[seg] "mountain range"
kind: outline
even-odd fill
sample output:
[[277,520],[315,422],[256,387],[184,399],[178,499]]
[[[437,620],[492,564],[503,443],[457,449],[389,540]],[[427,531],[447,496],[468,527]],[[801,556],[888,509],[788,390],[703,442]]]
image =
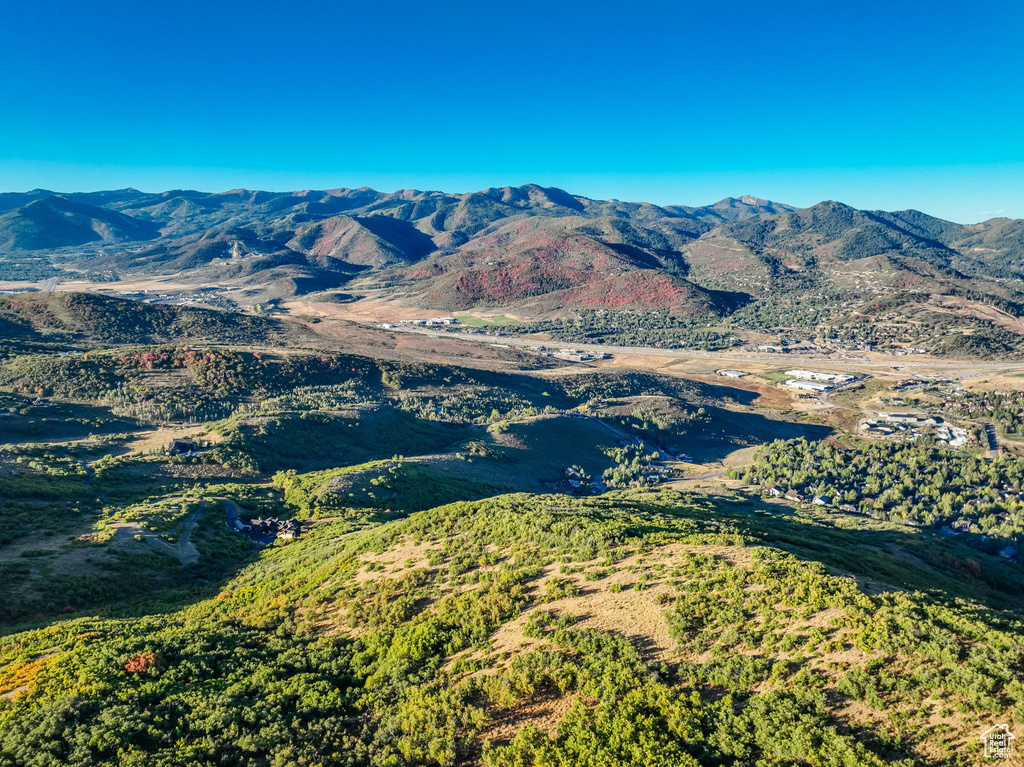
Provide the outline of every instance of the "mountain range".
[[995,305],[1015,316],[1024,299],[1024,220],[997,218],[974,225],[955,224],[915,211],[864,211],[831,200],[803,209],[747,195],[697,207],[592,199],[532,184],[461,194],[412,190],[383,193],[368,188],[280,193],[239,189],[218,193],[178,190],[150,194],[135,189],[61,194],[45,190],[0,194],[0,261],[47,253],[64,265],[109,278],[145,274],[173,274],[201,281],[235,284],[280,296],[365,287],[381,288],[411,304],[441,311],[507,307],[538,316],[576,308],[666,309],[678,313],[726,315],[751,302],[855,297],[866,301],[896,292],[919,296],[954,296]]

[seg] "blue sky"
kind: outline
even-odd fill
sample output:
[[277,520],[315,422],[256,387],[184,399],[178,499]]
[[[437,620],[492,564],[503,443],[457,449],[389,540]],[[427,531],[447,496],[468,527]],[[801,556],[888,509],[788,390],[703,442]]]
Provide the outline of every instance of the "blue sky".
[[131,186],[152,191],[184,187],[215,191],[238,187],[280,190],[363,186],[461,191],[533,181],[593,196],[695,205],[746,192],[803,206],[835,198],[862,208],[916,209],[966,223],[998,215],[1024,217],[1024,62],[1021,52],[1024,4],[1017,2],[667,2],[475,2],[393,0],[387,3],[154,0],[0,0],[0,191],[42,187],[68,191]]

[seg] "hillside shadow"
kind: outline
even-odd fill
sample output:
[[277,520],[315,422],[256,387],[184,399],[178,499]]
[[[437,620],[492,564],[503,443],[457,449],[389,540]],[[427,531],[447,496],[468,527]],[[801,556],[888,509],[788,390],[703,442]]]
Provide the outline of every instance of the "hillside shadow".
[[[714,520],[734,524],[740,533],[764,545],[786,550],[803,560],[821,562],[832,574],[853,577],[864,593],[874,594],[892,591],[921,591],[945,598],[971,600],[993,610],[1010,611],[1020,616],[1024,594],[1024,575],[1018,567],[968,545],[963,539],[945,536],[930,528],[902,528],[883,529],[866,527],[873,522],[865,517],[861,527],[838,527],[837,522],[856,523],[857,516],[828,512],[815,513],[805,510],[795,510],[786,504],[753,498],[743,502],[715,499]],[[650,512],[664,513],[664,506],[641,504]]]
[[0,621],[0,636],[46,627],[57,622],[84,618],[113,619],[172,614],[215,597],[222,592],[242,569],[258,559],[263,548],[226,528],[224,511],[219,504],[210,504],[192,538],[201,552],[200,560],[182,565],[170,551],[159,551],[139,541],[123,540],[106,544],[92,552],[82,551],[93,564],[88,572],[76,572],[57,560],[45,568],[44,577],[32,581],[29,592],[17,590],[18,582],[12,579],[7,584],[5,615]]
[[726,400],[732,400],[741,405],[750,406],[754,404],[762,395],[758,392],[722,384],[703,383],[702,381],[701,386],[705,389],[707,396],[713,399]]
[[9,444],[80,440],[95,436],[140,432],[154,427],[141,424],[135,419],[124,416],[115,415],[110,407],[99,405],[56,403],[32,404],[33,398],[12,395],[18,398],[16,406],[20,412],[0,413],[0,445]]
[[742,413],[712,406],[704,408],[711,417],[711,423],[704,432],[684,435],[683,439],[693,455],[706,462],[720,461],[738,449],[766,444],[778,439],[786,440],[800,438],[810,441],[820,441],[833,434],[834,430],[830,427],[771,418],[757,413]]

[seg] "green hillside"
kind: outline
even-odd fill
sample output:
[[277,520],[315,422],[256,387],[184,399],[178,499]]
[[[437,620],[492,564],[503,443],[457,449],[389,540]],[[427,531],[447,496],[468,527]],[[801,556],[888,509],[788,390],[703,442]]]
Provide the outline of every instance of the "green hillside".
[[[518,765],[581,764],[650,765],[799,765],[968,764],[977,756],[976,731],[1021,707],[1019,617],[930,591],[927,577],[894,555],[854,543],[857,534],[809,517],[791,519],[716,504],[689,494],[628,492],[585,501],[520,495],[450,505],[351,535],[345,521],[321,525],[301,540],[270,551],[222,586],[216,597],[166,615],[120,620],[83,619],[9,637],[0,642],[0,764],[127,764]],[[859,534],[911,546],[921,534],[878,530]]]

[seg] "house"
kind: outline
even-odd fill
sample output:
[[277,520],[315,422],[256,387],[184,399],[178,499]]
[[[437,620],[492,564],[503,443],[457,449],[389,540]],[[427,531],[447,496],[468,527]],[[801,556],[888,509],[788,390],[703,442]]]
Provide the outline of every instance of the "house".
[[827,496],[819,495],[812,498],[812,505],[823,506],[827,506],[831,504],[830,500]]
[[276,538],[291,539],[298,537],[301,530],[299,523],[294,520],[280,520],[275,517],[265,518],[259,517],[251,520],[251,530],[256,533],[262,535],[270,535]]
[[799,501],[803,500],[803,495],[793,488],[785,492],[784,497],[792,500]]
[[858,507],[853,504],[849,503],[845,503],[840,505],[839,509],[844,512],[849,513],[858,513]]
[[765,489],[765,494],[771,497],[777,497],[781,496],[785,493],[782,488],[776,485],[774,485]]
[[951,526],[954,531],[963,533],[970,532],[973,523],[967,519],[958,519],[953,522]]
[[1016,549],[1012,546],[1007,546],[998,553],[1000,557],[1011,561],[1015,559],[1018,553]]
[[190,438],[179,438],[172,441],[169,445],[167,451],[169,455],[175,455],[191,453],[198,450],[197,444]]

